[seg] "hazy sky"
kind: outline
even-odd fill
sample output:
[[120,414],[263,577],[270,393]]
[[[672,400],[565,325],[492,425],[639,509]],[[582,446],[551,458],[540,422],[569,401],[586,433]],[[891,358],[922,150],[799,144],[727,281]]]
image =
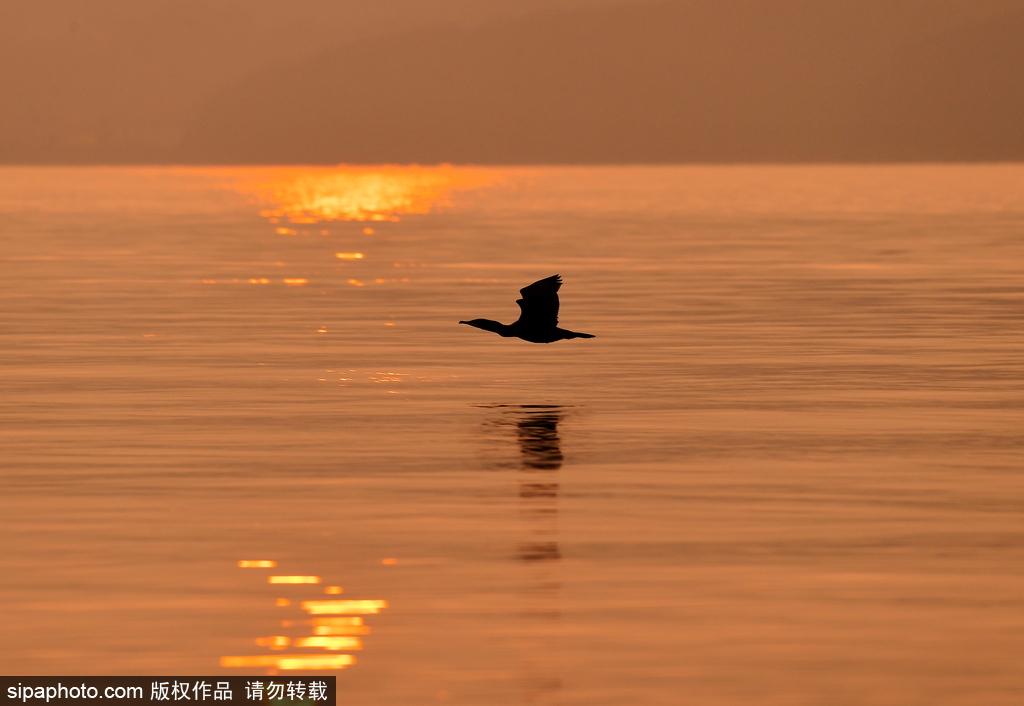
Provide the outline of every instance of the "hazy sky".
[[1024,4],[1018,0],[568,0],[520,0],[513,4],[472,0],[292,0],[7,0],[0,5],[0,162],[339,162],[343,161],[574,162],[966,160],[1024,159],[1024,80]]

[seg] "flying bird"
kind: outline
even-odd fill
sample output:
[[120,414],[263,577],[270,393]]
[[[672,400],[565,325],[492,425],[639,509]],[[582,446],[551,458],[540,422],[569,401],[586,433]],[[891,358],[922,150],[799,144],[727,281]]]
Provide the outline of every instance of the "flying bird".
[[517,300],[521,313],[519,319],[510,325],[487,319],[476,319],[460,321],[460,323],[496,333],[504,337],[516,337],[532,343],[549,343],[564,339],[581,338],[595,338],[593,334],[570,331],[558,327],[559,298],[557,293],[562,284],[561,276],[557,274],[537,281],[520,290],[522,298]]

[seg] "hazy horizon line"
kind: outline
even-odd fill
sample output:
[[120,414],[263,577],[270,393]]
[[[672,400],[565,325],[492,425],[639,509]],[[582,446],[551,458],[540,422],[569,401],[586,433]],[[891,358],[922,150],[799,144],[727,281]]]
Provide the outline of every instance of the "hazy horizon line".
[[302,167],[317,168],[344,167],[446,167],[475,168],[586,167],[593,168],[672,167],[700,166],[704,167],[783,166],[814,166],[819,167],[838,166],[999,166],[1024,165],[1024,159],[1009,158],[1003,159],[969,160],[790,160],[697,160],[693,161],[567,162],[417,162],[373,161],[331,162],[152,162],[148,161],[130,162],[0,162],[0,168],[134,168],[157,167],[180,168]]

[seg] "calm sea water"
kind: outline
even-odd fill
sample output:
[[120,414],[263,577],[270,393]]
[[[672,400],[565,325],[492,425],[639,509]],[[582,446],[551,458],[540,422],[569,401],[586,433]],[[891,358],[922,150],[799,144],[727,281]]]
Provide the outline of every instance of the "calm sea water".
[[[0,169],[0,433],[4,551],[0,664],[7,674],[181,674],[302,672],[339,675],[339,703],[355,705],[488,704],[859,706],[1007,706],[1024,702],[1024,353],[1024,166],[918,167],[536,168]],[[518,288],[555,272],[563,274],[561,325],[599,336],[545,346],[505,339],[455,323],[464,318],[515,319]]]

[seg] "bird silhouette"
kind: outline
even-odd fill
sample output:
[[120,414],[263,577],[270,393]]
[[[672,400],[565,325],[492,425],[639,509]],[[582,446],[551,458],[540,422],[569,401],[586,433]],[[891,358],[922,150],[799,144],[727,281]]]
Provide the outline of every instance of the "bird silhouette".
[[558,327],[559,298],[557,293],[562,284],[561,276],[557,274],[537,281],[520,290],[522,298],[517,300],[521,313],[519,319],[510,325],[487,319],[460,320],[459,324],[464,324],[499,334],[503,337],[516,337],[532,343],[549,343],[564,339],[581,338],[595,338],[592,334],[570,331]]

